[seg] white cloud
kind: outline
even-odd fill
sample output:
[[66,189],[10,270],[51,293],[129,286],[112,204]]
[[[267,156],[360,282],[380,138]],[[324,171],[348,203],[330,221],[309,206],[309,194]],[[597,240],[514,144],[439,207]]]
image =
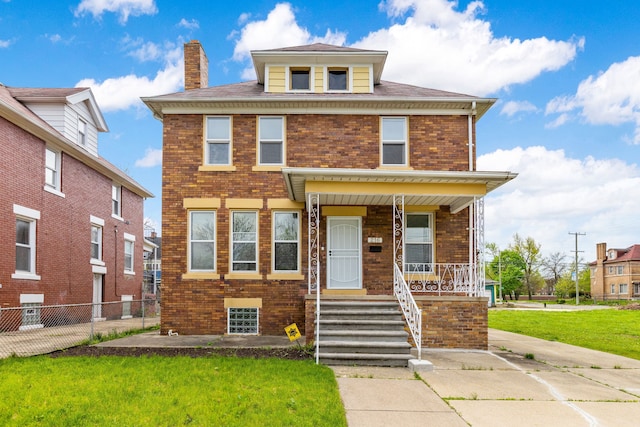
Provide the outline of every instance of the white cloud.
[[549,150],[544,147],[537,146],[524,149],[519,147],[508,150],[500,150],[478,157],[478,170],[507,170],[518,173],[518,177],[485,198],[485,242],[497,242],[500,247],[505,248],[512,242],[514,233],[532,237],[542,246],[543,253],[561,252],[571,256],[576,244],[569,232],[582,232],[587,234],[580,237],[580,248],[586,261],[595,260],[595,243],[608,241],[609,247],[626,247],[638,242],[640,234],[640,224],[637,220],[637,213],[640,209],[640,167],[618,159],[607,159],[597,160],[590,156],[583,159],[568,158],[563,150]]
[[458,2],[443,0],[390,0],[380,4],[392,19],[405,21],[371,33],[353,45],[361,48],[387,50],[389,54],[383,78],[416,85],[482,96],[497,92],[512,85],[525,83],[545,72],[558,70],[574,59],[578,50],[583,48],[584,38],[563,41],[550,40],[544,37],[521,40],[507,37],[494,37],[490,23],[477,17],[484,7],[481,1],[472,1],[463,12],[455,10]]
[[135,160],[135,167],[149,168],[161,165],[162,163],[162,149],[157,149],[147,148],[145,152],[145,156],[143,158]]
[[640,56],[630,57],[622,62],[612,64],[606,71],[594,76],[590,76],[579,84],[575,95],[556,97],[547,104],[546,114],[576,112],[578,116],[588,123],[599,125],[603,124],[616,125],[631,123],[635,125],[635,133],[632,139],[634,144],[640,144]]
[[61,42],[62,38],[59,34],[51,34],[53,35],[49,35],[45,36],[53,43]]
[[507,115],[508,117],[512,117],[518,113],[523,112],[537,112],[538,108],[530,102],[526,101],[509,101],[505,103],[500,112],[501,115]]
[[0,39],[0,48],[5,48],[9,47],[12,43],[12,41],[10,40],[4,40]]
[[188,29],[199,29],[199,23],[196,19],[192,19],[188,21],[184,18],[182,18],[177,25],[180,27]]
[[[240,32],[234,51],[233,59],[240,62],[250,60],[250,50],[256,50],[301,45],[321,42],[330,44],[343,45],[346,39],[346,34],[339,32],[334,32],[328,29],[324,36],[312,36],[307,29],[299,26],[296,20],[290,4],[286,3],[278,3],[264,20],[247,21],[251,17],[246,14],[241,15],[241,20],[247,22]],[[242,79],[251,79],[255,78],[254,68],[248,65],[242,74]]]
[[161,46],[155,43],[151,42],[143,42],[140,46],[133,50],[127,54],[137,59],[141,62],[152,61],[162,58],[165,54]]
[[125,24],[130,16],[153,15],[158,11],[155,4],[155,0],[82,0],[75,11],[75,16],[81,16],[87,13],[92,14],[94,18],[100,19],[104,12],[110,12],[118,14],[120,23]]

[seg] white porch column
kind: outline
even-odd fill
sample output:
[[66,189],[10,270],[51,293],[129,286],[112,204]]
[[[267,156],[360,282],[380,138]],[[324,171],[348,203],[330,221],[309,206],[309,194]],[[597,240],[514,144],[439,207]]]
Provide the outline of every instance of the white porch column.
[[307,198],[308,226],[308,292],[310,295],[314,289],[319,295],[320,291],[320,262],[319,243],[320,217],[319,194],[315,193],[308,193]]
[[476,289],[475,296],[484,295],[485,285],[485,251],[484,228],[484,197],[475,198],[474,204],[475,206],[475,226],[474,228],[475,236],[474,240],[475,244],[475,277]]

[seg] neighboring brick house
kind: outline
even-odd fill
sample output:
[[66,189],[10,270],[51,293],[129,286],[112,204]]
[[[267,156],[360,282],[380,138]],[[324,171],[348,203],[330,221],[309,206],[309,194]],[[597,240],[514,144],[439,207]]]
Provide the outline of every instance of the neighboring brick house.
[[488,192],[516,177],[510,172],[475,172],[475,123],[496,101],[380,80],[387,53],[321,44],[251,52],[258,80],[208,88],[208,62],[199,41],[185,43],[185,91],[142,99],[163,124],[163,270],[162,333],[171,329],[182,334],[247,334],[282,335],[286,326],[295,322],[308,339],[314,339],[314,313],[320,288],[322,301],[352,299],[394,302],[395,267],[402,272],[424,314],[424,344],[434,347],[487,348],[487,301],[475,268],[483,244],[482,199]]
[[[107,125],[89,88],[16,88],[0,85],[0,169],[2,173],[0,190],[0,308],[25,307],[20,325],[22,329],[46,326],[51,319],[41,319],[39,307],[46,305],[93,303],[140,299],[143,271],[143,200],[153,195],[98,154],[98,132],[107,132]],[[96,305],[93,311],[93,318],[109,317]]]
[[636,244],[624,249],[607,249],[606,243],[598,243],[596,246],[596,253],[597,257],[596,261],[590,263],[591,275],[591,294],[594,299],[599,300],[633,299],[640,298],[640,245]]

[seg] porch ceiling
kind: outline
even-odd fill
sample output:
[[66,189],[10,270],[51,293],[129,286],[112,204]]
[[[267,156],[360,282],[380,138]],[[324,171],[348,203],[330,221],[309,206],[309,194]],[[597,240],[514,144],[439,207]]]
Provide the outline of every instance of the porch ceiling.
[[305,202],[307,193],[319,194],[321,205],[353,205],[357,206],[376,205],[393,205],[393,195],[405,195],[405,205],[424,206],[449,206],[453,213],[459,212],[474,202],[474,197],[482,197],[504,184],[515,178],[517,174],[509,172],[477,171],[433,171],[354,169],[315,168],[283,168],[282,172],[286,184],[290,199],[300,202]]

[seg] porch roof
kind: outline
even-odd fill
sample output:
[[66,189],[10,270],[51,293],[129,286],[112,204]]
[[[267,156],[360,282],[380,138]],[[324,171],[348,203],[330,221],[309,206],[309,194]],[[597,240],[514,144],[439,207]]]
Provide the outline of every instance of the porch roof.
[[307,193],[318,194],[322,205],[353,205],[357,206],[374,205],[393,205],[395,195],[405,195],[405,205],[424,206],[450,206],[451,212],[456,213],[473,203],[475,197],[482,197],[516,177],[517,173],[489,171],[431,171],[321,168],[283,168],[282,171],[290,199],[299,202],[305,202]]

